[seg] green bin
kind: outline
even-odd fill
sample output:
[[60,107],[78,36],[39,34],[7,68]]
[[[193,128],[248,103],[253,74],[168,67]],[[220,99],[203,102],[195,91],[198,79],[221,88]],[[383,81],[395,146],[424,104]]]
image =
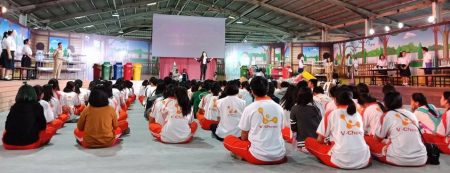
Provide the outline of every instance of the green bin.
[[248,74],[248,67],[246,66],[241,66],[240,71],[240,77],[243,77],[247,78]]
[[111,74],[111,64],[108,62],[104,62],[102,66],[102,79],[105,80],[110,80]]

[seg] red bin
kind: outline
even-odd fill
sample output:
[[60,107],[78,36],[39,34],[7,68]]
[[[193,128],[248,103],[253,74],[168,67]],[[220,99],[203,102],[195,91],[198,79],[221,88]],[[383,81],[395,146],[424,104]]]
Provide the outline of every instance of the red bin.
[[132,78],[133,68],[133,64],[131,63],[126,63],[124,66],[124,79],[127,80],[131,80]]
[[282,73],[282,77],[285,79],[287,79],[291,77],[291,73],[292,71],[290,67],[291,66],[287,66],[283,68]]
[[93,79],[95,80],[99,80],[101,78],[102,66],[101,64],[94,64],[93,67]]

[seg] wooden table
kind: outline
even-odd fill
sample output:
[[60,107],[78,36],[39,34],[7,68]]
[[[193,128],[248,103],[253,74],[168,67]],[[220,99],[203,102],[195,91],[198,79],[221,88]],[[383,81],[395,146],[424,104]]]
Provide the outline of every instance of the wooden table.
[[[381,77],[382,79],[386,79],[390,76],[386,74],[390,71],[396,71],[396,76],[398,76],[399,72],[399,70],[395,68],[394,69],[382,68],[375,68],[373,69],[369,69],[369,70],[371,73],[371,81],[370,85],[376,85],[376,77]],[[380,74],[382,75],[378,74],[376,76],[375,72],[379,72],[379,73],[383,72],[387,72],[385,74],[387,75]],[[393,83],[393,81],[390,82]]]

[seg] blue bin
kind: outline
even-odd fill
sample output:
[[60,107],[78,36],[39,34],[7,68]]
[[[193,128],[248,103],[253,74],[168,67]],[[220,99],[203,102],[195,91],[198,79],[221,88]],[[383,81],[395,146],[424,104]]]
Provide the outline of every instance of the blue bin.
[[122,63],[117,63],[113,66],[114,70],[113,79],[116,80],[123,77],[123,67]]

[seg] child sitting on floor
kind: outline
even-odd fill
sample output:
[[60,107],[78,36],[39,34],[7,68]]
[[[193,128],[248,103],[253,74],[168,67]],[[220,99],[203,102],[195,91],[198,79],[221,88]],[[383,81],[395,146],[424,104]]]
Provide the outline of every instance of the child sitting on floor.
[[[42,107],[43,107],[44,113],[45,118],[48,125],[56,129],[58,129],[62,127],[64,123],[61,119],[58,119],[58,117],[54,116],[54,114],[49,102],[50,99],[47,97],[45,101],[44,98],[44,89],[43,87],[39,85],[36,85],[33,87],[36,93],[38,102],[39,102]],[[47,84],[46,86],[47,90],[49,88],[51,89]]]
[[74,91],[79,91],[78,85],[77,87],[74,82],[70,81],[68,81],[65,88],[64,89],[62,94],[61,95],[61,104],[63,109],[63,113],[68,113],[70,117],[68,121],[70,123],[76,123],[79,117],[75,114],[77,111],[75,107],[77,107],[81,105],[77,92]]

